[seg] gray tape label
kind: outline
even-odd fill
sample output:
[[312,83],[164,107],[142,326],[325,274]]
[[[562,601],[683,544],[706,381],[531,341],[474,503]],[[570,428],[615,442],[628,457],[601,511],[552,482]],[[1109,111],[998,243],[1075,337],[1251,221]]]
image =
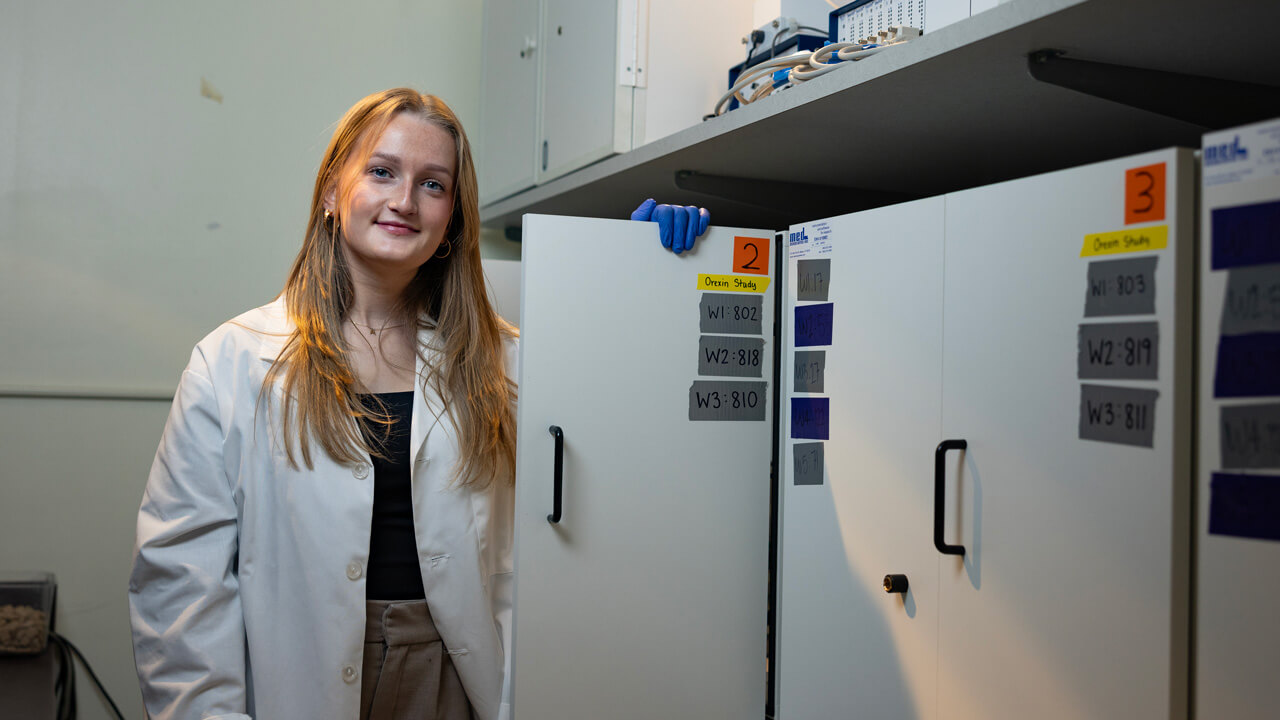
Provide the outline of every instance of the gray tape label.
[[1159,329],[1157,322],[1080,324],[1078,335],[1078,379],[1158,379]]
[[763,347],[765,341],[761,338],[726,336],[711,336],[705,335],[700,338],[698,362],[698,374],[709,376],[750,377],[762,377]]
[[804,393],[819,393],[824,392],[825,360],[826,351],[794,351],[794,363],[793,392]]
[[1262,332],[1280,332],[1280,265],[1261,265],[1249,267],[1236,268],[1229,271],[1221,327],[1221,335],[1237,335]]
[[1151,256],[1116,260],[1090,262],[1088,266],[1086,297],[1084,317],[1092,317],[1123,315],[1155,314],[1155,275],[1158,256]]
[[799,443],[793,446],[793,485],[822,485],[824,480],[824,442],[812,442],[810,443]]
[[1221,408],[1220,436],[1221,464],[1223,468],[1280,468],[1280,404],[1263,404],[1259,405],[1225,406]]
[[1082,384],[1080,406],[1079,439],[1146,447],[1153,447],[1155,407],[1159,392],[1155,390]]
[[700,332],[707,333],[739,334],[762,335],[762,312],[763,296],[758,294],[736,293],[703,293],[700,303]]
[[801,260],[797,261],[797,300],[802,301],[827,301],[830,278],[830,258],[823,259]]
[[763,421],[765,417],[767,383],[763,381],[756,382],[746,381],[696,381],[691,384],[689,399],[689,421]]

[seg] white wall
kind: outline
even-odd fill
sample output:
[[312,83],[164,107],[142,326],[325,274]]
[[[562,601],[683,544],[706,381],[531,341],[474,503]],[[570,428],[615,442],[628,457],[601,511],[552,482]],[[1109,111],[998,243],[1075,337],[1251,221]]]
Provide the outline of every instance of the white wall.
[[[367,93],[401,84],[441,95],[471,128],[478,116],[481,1],[382,0],[176,3],[159,0],[50,0],[39,3],[4,3],[0,11],[0,306],[0,570],[53,570],[60,580],[58,628],[85,652],[128,718],[142,717],[129,642],[126,591],[135,513],[172,390],[193,344],[220,321],[276,295],[300,243],[316,168],[333,126],[348,106]],[[53,389],[84,395],[102,391],[151,400],[47,399],[17,396]],[[82,719],[106,718],[83,672],[79,682]],[[202,78],[221,95],[220,103],[201,95]]]

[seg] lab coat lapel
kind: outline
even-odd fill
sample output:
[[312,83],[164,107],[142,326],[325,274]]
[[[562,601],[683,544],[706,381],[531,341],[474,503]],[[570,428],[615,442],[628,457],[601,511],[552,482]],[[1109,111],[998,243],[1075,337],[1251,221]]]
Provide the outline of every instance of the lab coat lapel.
[[294,329],[293,325],[288,316],[284,298],[281,296],[262,308],[265,318],[264,327],[254,327],[248,328],[259,333],[261,340],[259,348],[259,357],[269,363],[274,362],[283,349]]
[[411,420],[411,433],[410,437],[411,461],[416,465],[419,460],[429,434],[439,422],[441,416],[445,410],[443,401],[429,384],[424,383],[428,370],[423,358],[424,354],[429,355],[435,352],[434,345],[435,332],[421,327],[418,332],[418,348],[426,348],[424,353],[419,353],[416,362],[415,392],[414,408]]
[[[433,388],[422,383],[428,372],[421,353],[416,360],[416,371],[414,409],[411,420],[411,461],[416,465],[421,457],[429,435],[438,424],[445,409],[443,401]],[[264,328],[252,328],[261,332],[260,358],[269,363],[274,362],[285,345],[293,330],[293,325],[289,320],[283,296],[266,307],[268,321]],[[427,348],[425,354],[429,356],[435,352],[435,331],[420,327],[417,338],[418,348]]]

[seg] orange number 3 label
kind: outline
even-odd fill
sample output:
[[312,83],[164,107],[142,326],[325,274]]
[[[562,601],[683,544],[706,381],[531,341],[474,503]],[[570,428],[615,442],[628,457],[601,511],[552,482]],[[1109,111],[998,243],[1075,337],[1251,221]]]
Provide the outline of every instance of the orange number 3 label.
[[1152,165],[1126,170],[1125,183],[1125,224],[1165,220],[1166,176],[1166,166],[1164,162]]

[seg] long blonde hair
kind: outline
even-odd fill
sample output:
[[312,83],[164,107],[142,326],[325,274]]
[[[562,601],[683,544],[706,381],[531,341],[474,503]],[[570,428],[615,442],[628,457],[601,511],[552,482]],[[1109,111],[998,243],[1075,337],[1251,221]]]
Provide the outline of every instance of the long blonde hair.
[[358,421],[388,424],[386,415],[368,409],[360,400],[341,327],[353,298],[352,280],[340,246],[343,241],[340,216],[326,217],[325,196],[338,196],[341,209],[351,188],[349,168],[365,163],[382,132],[397,114],[408,111],[450,133],[457,153],[453,211],[444,237],[450,248],[445,258],[435,257],[420,266],[395,309],[392,320],[412,329],[431,328],[436,332],[430,347],[415,348],[427,371],[419,380],[439,394],[455,424],[461,458],[454,472],[460,485],[484,487],[495,478],[513,483],[515,456],[515,386],[506,375],[504,341],[518,332],[495,314],[486,294],[480,260],[478,190],[471,152],[464,130],[452,110],[439,98],[402,87],[369,95],[355,104],[342,118],[328,146],[317,175],[305,239],[282,292],[294,329],[264,379],[264,393],[278,377],[283,377],[282,420],[284,446],[290,463],[296,468],[293,445],[296,439],[304,464],[312,469],[312,437],[337,463],[355,463],[365,453],[381,456],[381,444],[368,442],[360,430]]

